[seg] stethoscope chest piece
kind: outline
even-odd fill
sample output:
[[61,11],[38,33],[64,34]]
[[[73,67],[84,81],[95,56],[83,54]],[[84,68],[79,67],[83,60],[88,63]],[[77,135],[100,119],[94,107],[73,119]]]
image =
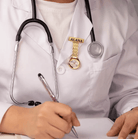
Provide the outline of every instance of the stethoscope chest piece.
[[90,43],[88,47],[88,51],[89,55],[93,58],[99,58],[103,55],[104,51],[104,49],[103,45],[96,41],[95,41],[91,43]]

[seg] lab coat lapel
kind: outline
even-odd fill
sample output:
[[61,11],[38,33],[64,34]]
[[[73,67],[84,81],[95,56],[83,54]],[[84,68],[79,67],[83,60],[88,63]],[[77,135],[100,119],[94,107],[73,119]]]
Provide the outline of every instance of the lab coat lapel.
[[[88,18],[85,14],[86,10],[85,9],[84,1],[80,0],[78,0],[78,2],[76,6],[72,21],[71,22],[70,28],[66,39],[64,43],[64,46],[60,53],[59,59],[57,65],[57,69],[65,60],[69,59],[72,53],[72,47],[73,43],[69,41],[68,40],[69,37],[74,37],[81,38],[85,40],[87,39],[90,34],[90,32],[93,26],[89,19]],[[80,43],[80,47],[82,47],[85,45],[81,44]]]
[[27,12],[31,12],[31,0],[22,0],[24,1],[18,0],[12,0],[12,3],[13,7]]
[[[51,46],[49,44],[48,40],[47,35],[43,27],[37,23],[32,23],[28,25],[27,26],[23,31],[26,35],[27,36],[37,44],[39,48],[40,47],[41,48],[49,54],[51,55]],[[28,19],[32,17],[32,8],[31,1],[29,0],[25,0],[18,2],[18,0],[13,0],[13,5],[14,7],[24,11],[28,12],[28,16],[24,20]],[[37,9],[37,18],[43,21],[44,22],[45,22],[38,8]],[[59,52],[57,48],[56,48],[54,44],[55,59],[58,60]],[[36,7],[37,5],[37,0],[36,2]]]
[[[37,23],[33,24],[29,26],[31,27],[27,27],[29,28],[27,29],[28,28],[24,29],[24,31],[33,41],[37,43],[38,47],[39,47],[41,48],[49,54],[51,55],[51,47],[48,41],[48,39],[47,34],[42,26]],[[54,51],[55,59],[58,60],[59,52],[57,49],[57,48],[54,44]],[[44,22],[45,22],[39,10],[37,8],[37,18],[43,21]]]

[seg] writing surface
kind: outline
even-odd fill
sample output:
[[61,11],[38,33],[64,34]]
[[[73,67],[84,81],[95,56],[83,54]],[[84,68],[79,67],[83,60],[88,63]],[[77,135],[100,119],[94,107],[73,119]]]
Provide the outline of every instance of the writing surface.
[[[107,137],[106,134],[110,129],[112,127],[113,123],[110,119],[106,118],[94,118],[92,119],[79,119],[81,126],[79,127],[75,127],[76,131],[77,131],[79,138],[80,139],[118,139],[117,135],[116,137]],[[76,138],[72,132],[71,132],[67,135],[64,135],[66,136],[62,139],[76,139]],[[134,135],[129,135],[127,139],[133,139]],[[30,138],[23,136],[21,136],[21,139],[30,139]]]

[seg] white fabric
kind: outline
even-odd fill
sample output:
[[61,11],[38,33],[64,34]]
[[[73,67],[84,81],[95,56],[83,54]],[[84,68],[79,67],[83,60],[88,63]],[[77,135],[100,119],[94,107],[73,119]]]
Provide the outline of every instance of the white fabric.
[[[62,50],[59,53],[58,49],[54,46],[55,52],[56,67],[58,70],[61,65],[65,68],[65,72],[62,74],[57,74],[58,78],[59,94],[59,102],[64,103],[70,106],[79,118],[96,117],[107,117],[109,113],[110,108],[112,109],[111,114],[113,117],[116,111],[118,116],[138,105],[138,37],[138,21],[136,13],[132,4],[131,0],[101,0],[91,0],[90,3],[92,11],[96,40],[103,44],[104,48],[104,53],[101,59],[97,60],[90,57],[87,50],[88,45],[91,43],[90,32],[93,26],[86,15],[85,5],[83,0],[79,0],[77,3],[70,26],[69,31]],[[25,28],[22,34],[22,38],[19,53],[15,84],[14,87],[14,98],[20,102],[32,100],[44,102],[47,101],[51,101],[51,99],[43,86],[37,76],[41,72],[54,92],[54,84],[51,57],[51,49],[44,31],[43,27],[37,24],[32,24]],[[31,2],[27,0],[0,0],[0,103],[1,101],[0,110],[5,110],[0,113],[0,118],[2,118],[4,114],[3,112],[7,110],[7,105],[14,104],[11,100],[9,94],[13,62],[15,39],[16,34],[19,27],[24,20],[31,17]],[[79,46],[79,58],[81,62],[81,67],[77,70],[70,69],[68,65],[68,61],[72,53],[72,42],[68,41],[68,37],[72,36],[85,39],[85,42]],[[43,17],[41,15],[38,9],[38,18],[44,21]]]
[[21,136],[20,138],[16,138],[18,137],[14,135],[3,134],[1,135],[0,133],[0,139],[21,139]]
[[45,21],[49,28],[52,35],[53,40],[56,45],[60,51],[61,48],[62,50],[63,44],[64,42],[68,32],[70,24],[74,11],[76,5],[76,1],[75,1],[71,3],[59,3],[53,2],[42,0],[38,0],[37,3],[41,13]]
[[12,104],[0,102],[0,124],[1,122],[3,117],[6,112],[9,108],[10,106],[11,108]]

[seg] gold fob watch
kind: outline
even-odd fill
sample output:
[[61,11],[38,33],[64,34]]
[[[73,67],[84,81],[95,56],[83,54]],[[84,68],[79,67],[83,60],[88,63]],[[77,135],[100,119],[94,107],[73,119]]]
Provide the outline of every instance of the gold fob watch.
[[75,70],[79,68],[80,68],[81,63],[80,62],[79,58],[78,58],[79,44],[80,43],[84,43],[84,39],[72,37],[69,37],[69,41],[72,41],[73,43],[73,48],[71,57],[68,63],[69,67]]

